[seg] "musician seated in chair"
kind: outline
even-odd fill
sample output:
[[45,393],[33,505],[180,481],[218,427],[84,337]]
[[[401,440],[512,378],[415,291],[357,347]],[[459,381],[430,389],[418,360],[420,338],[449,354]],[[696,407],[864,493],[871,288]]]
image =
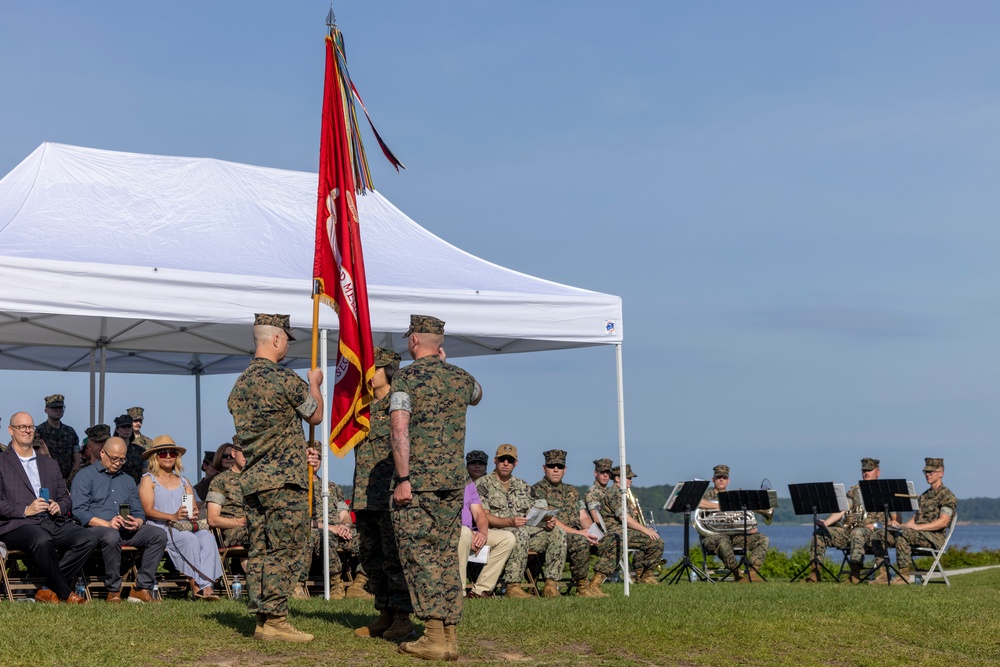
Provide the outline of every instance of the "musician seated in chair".
[[[621,515],[623,493],[628,498],[627,533],[627,548],[637,550],[633,562],[637,583],[648,584],[659,584],[656,571],[663,559],[664,543],[656,531],[644,525],[638,504],[630,490],[633,478],[637,476],[627,463],[625,483],[621,482],[621,471],[619,466],[612,468],[611,475],[615,483],[609,487],[604,497],[601,512],[601,516],[607,528],[607,536],[622,534]],[[592,589],[599,589],[599,582],[596,577],[592,582]]]
[[[909,583],[912,567],[912,547],[942,548],[946,539],[948,528],[957,510],[957,497],[943,484],[944,462],[943,458],[926,458],[923,472],[930,488],[918,497],[918,511],[905,523],[901,524],[896,520],[890,520],[889,529],[896,532],[895,544],[899,577],[893,579],[892,583],[903,585]],[[878,532],[875,537],[874,548],[879,555],[885,556],[888,545],[882,542],[882,533]],[[872,583],[887,583],[884,578],[888,576],[884,568]]]
[[[823,560],[827,546],[843,549],[850,548],[848,559],[850,567],[850,575],[846,583],[861,583],[861,571],[866,552],[871,546],[876,530],[874,524],[884,518],[878,514],[868,514],[865,510],[859,485],[853,485],[848,492],[848,512],[838,512],[818,521],[822,528],[817,537],[814,558]],[[870,481],[878,479],[880,475],[879,460],[867,457],[861,460],[861,480]],[[819,580],[818,567],[814,569],[803,581],[812,582]],[[882,559],[876,557],[875,568],[881,565]],[[890,517],[898,520],[898,515],[894,513]],[[890,534],[889,538],[894,546],[894,537]]]
[[[732,572],[736,582],[761,581],[758,572],[766,556],[770,540],[757,530],[756,523],[748,529],[745,541],[741,518],[732,522],[731,530],[701,536],[701,544],[707,552],[718,556],[723,562],[726,568]],[[727,491],[730,469],[728,465],[716,465],[713,471],[713,486],[709,488],[699,505],[705,516],[719,512],[718,493]],[[734,548],[743,549],[751,568],[748,576],[740,571]]]

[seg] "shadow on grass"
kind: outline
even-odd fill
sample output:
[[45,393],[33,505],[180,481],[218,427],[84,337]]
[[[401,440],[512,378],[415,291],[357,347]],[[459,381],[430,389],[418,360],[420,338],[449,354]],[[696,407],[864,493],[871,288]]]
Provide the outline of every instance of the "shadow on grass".
[[374,621],[377,617],[375,613],[356,613],[347,611],[322,609],[320,610],[299,610],[296,615],[307,618],[314,619],[341,626],[352,630],[366,625]]
[[255,617],[249,615],[244,611],[217,611],[205,616],[223,626],[231,628],[241,634],[249,637],[254,634],[256,627],[256,621]]

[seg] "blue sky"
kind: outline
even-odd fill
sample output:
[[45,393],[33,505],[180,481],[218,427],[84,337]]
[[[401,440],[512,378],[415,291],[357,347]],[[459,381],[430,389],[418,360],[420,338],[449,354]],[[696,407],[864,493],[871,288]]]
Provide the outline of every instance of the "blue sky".
[[[948,484],[960,497],[993,496],[1000,372],[996,206],[1000,165],[1000,55],[995,36],[1000,10],[994,3],[622,2],[368,2],[336,2],[352,75],[381,132],[409,169],[396,175],[367,140],[377,188],[416,221],[464,250],[520,271],[624,298],[626,439],[639,486],[709,476],[714,463],[728,463],[737,486],[856,480],[861,456],[880,457],[884,476],[921,480],[922,457],[945,456]],[[6,173],[43,141],[147,153],[212,157],[280,168],[316,170],[327,2],[43,3],[16,1],[0,5],[0,173]],[[468,447],[488,450],[510,441],[522,451],[518,473],[532,482],[541,476],[541,451],[554,447],[570,450],[568,481],[589,483],[592,458],[617,453],[614,353],[605,348],[461,361],[485,386],[485,401],[471,411]],[[194,442],[193,379],[110,376],[108,415],[139,402],[147,408],[147,434],[167,433]],[[87,377],[6,372],[0,386],[0,415],[27,407],[40,420],[42,395],[62,390],[69,397],[68,424],[86,427]],[[228,439],[233,429],[224,405],[233,377],[202,380],[206,445]],[[352,464],[334,461],[332,479],[349,482]]]

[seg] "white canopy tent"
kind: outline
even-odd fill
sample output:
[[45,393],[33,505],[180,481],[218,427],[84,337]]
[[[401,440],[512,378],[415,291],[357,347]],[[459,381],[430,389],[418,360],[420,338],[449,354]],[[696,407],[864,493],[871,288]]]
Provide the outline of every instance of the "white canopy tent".
[[[44,143],[0,181],[0,369],[90,371],[92,379],[91,423],[103,420],[104,372],[192,374],[196,383],[196,410],[200,410],[200,375],[208,373],[234,373],[243,371],[253,350],[249,328],[255,312],[287,312],[300,335],[289,351],[289,365],[308,366],[312,311],[310,298],[317,175],[207,159],[144,155]],[[431,313],[447,321],[446,348],[450,357],[549,350],[598,345],[617,346],[621,463],[625,465],[621,383],[622,299],[544,280],[479,259],[427,232],[377,192],[358,198],[375,344],[406,352],[402,337],[410,313]],[[335,312],[321,308],[321,329],[337,330]]]

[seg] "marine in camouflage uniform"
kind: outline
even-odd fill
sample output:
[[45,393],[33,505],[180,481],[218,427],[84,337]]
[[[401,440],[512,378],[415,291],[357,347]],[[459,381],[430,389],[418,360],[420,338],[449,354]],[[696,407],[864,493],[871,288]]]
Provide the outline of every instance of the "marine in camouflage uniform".
[[[304,584],[308,581],[313,559],[322,560],[323,537],[322,524],[323,516],[322,495],[319,491],[321,481],[317,475],[314,482],[312,517],[310,524],[310,546],[303,560],[299,581]],[[350,554],[352,545],[356,555],[358,542],[357,535],[352,526],[352,539],[346,540],[335,534],[331,533],[328,543],[330,576],[332,581],[338,581],[344,566],[337,551],[342,550]],[[350,511],[342,491],[338,485],[328,481],[329,504],[330,512],[329,517],[331,526],[341,524],[341,514]]]
[[[734,548],[743,548],[750,566],[757,570],[761,567],[766,556],[769,544],[767,536],[759,532],[754,532],[745,537],[741,534],[717,534],[706,536],[701,536],[701,543],[707,552],[717,555],[723,562],[726,568],[732,572],[737,581],[742,580],[742,575],[738,572],[739,562],[735,555]],[[719,465],[714,468],[713,482],[714,486],[708,489],[702,500],[717,504],[719,491],[726,491],[729,477],[729,467],[725,465]],[[755,575],[751,574],[751,580],[756,579]]]
[[[556,520],[568,528],[578,530],[588,529],[592,521],[587,520],[585,527],[582,515],[589,517],[586,511],[584,501],[575,487],[562,482],[560,477],[558,483],[553,484],[546,476],[531,487],[530,491],[533,498],[546,501],[548,508],[557,510]],[[566,532],[561,526],[557,526],[566,536],[566,557],[570,564],[572,579],[584,588],[589,574],[589,561],[591,549],[591,541],[579,534]],[[561,466],[565,471],[567,452],[555,449],[543,453],[545,466]]]
[[126,412],[133,420],[133,431],[132,442],[143,448],[143,451],[147,450],[152,444],[152,439],[147,437],[140,432],[141,426],[138,429],[135,425],[137,421],[140,425],[144,420],[144,411],[142,407],[131,407]]
[[72,471],[79,466],[79,438],[75,430],[61,421],[65,405],[64,396],[59,393],[45,397],[45,411],[48,418],[36,427],[36,436],[44,440],[49,451],[51,458],[59,464],[60,471],[64,479],[68,479]]
[[[375,387],[376,397],[370,405],[370,429],[367,438],[354,447],[355,463],[352,509],[355,513],[358,538],[358,555],[361,567],[368,577],[368,587],[375,597],[375,608],[379,611],[408,614],[414,610],[400,560],[398,547],[390,513],[390,503],[394,471],[390,430],[388,392],[378,399],[379,387]],[[385,381],[390,382],[400,364],[400,355],[390,350],[376,347],[374,356],[376,369],[383,369]]]
[[610,533],[604,524],[601,512],[613,464],[611,458],[602,458],[594,461],[595,469],[595,482],[588,490],[584,498],[585,505],[592,518],[600,527],[605,534],[597,548],[597,560],[594,565],[594,573],[601,575],[600,581],[610,576],[618,567],[621,533]]
[[[140,481],[147,467],[145,458],[143,456],[145,449],[131,440],[132,436],[132,426],[133,418],[126,413],[114,419],[115,427],[115,435],[122,438],[127,444],[126,455],[126,460],[122,467],[122,472],[135,480],[137,485]],[[124,437],[119,430],[127,426],[128,432]]]
[[[638,509],[630,504],[628,508],[628,518],[632,520],[627,529],[628,549],[637,549],[633,559],[633,566],[638,576],[637,581],[641,583],[657,584],[655,573],[663,559],[664,545],[662,538],[654,537],[639,529],[642,525],[638,513]],[[626,486],[621,485],[620,467],[614,467],[611,473],[616,483],[606,491],[601,511],[601,515],[608,529],[608,533],[619,536],[616,552],[620,559],[622,526],[621,521],[621,509]],[[627,464],[626,473],[627,485],[631,485],[631,479],[637,476],[631,469],[631,465]]]
[[[528,551],[544,553],[543,578],[556,582],[561,579],[566,557],[567,544],[565,532],[557,529],[547,529],[542,526],[494,526],[491,519],[490,529],[505,530],[515,534],[516,543],[505,567],[503,578],[509,588],[519,586],[526,568]],[[546,507],[546,501],[536,502],[527,483],[512,475],[506,488],[495,470],[480,478],[476,483],[484,508],[491,518],[512,519],[525,516],[531,506]],[[505,456],[517,457],[517,450],[513,445],[505,444],[498,447],[496,459]]]
[[[246,519],[246,513],[243,498],[243,493],[238,471],[231,468],[216,475],[210,483],[206,501],[220,505],[220,516],[227,519]],[[249,543],[249,537],[247,525],[221,529],[223,547],[242,546],[247,547]]]
[[482,389],[470,373],[445,361],[443,350],[444,321],[430,316],[412,314],[406,335],[413,363],[395,373],[391,385],[389,406],[396,480],[391,515],[401,562],[415,613],[425,624],[424,636],[415,642],[405,642],[399,646],[401,652],[425,658],[457,659],[456,625],[461,620],[462,596],[458,551],[461,532],[461,512],[467,475],[463,463],[467,407],[481,401]]
[[[897,568],[901,576],[892,583],[904,583],[912,568],[912,547],[923,547],[940,549],[944,544],[949,526],[957,510],[957,497],[943,484],[944,462],[943,458],[926,458],[923,471],[927,480],[932,486],[918,497],[918,510],[912,518],[901,526],[896,535]],[[875,548],[883,556],[886,552],[887,545],[881,543],[881,532],[875,537]],[[940,527],[933,530],[922,530],[916,526],[940,522]]]
[[287,625],[288,599],[298,582],[309,539],[308,464],[302,419],[314,424],[322,419],[323,409],[318,400],[322,372],[310,370],[308,384],[292,370],[278,364],[287,352],[288,341],[293,340],[287,315],[257,314],[255,321],[256,356],[234,385],[228,400],[228,408],[233,417],[237,435],[247,462],[239,476],[246,511],[249,542],[247,572],[248,609],[257,615],[258,627],[256,637],[309,641],[312,637]]

